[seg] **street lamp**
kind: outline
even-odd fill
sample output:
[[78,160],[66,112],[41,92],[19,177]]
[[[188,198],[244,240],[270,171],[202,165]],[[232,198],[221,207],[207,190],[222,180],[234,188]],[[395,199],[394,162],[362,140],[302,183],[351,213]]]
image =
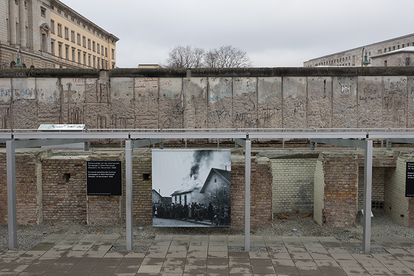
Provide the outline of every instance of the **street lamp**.
[[20,48],[17,52],[17,62],[15,66],[18,67],[22,67],[21,60],[21,56],[22,54]]
[[[365,46],[362,50],[363,57],[362,66],[366,66],[370,64],[369,60],[368,62],[367,54]],[[365,51],[365,56],[364,54]]]

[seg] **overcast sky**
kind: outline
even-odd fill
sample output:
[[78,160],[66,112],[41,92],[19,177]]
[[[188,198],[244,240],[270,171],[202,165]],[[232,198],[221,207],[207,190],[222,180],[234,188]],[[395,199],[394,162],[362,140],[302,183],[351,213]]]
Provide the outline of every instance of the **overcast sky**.
[[253,1],[241,0],[150,0],[61,0],[67,5],[96,24],[119,38],[117,45],[117,66],[123,68],[135,68],[140,63],[165,63],[169,50],[178,45],[190,45],[199,47],[207,50],[225,45],[231,45],[247,52],[254,67],[302,67],[304,61],[321,56],[409,34],[414,33],[413,22],[414,0],[257,0]]

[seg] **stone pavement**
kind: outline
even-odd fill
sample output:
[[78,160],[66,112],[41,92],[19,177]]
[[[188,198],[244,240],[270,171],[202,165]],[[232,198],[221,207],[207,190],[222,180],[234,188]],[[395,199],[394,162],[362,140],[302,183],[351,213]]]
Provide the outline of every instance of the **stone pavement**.
[[324,275],[331,276],[354,275],[414,275],[414,239],[397,237],[373,238],[372,246],[373,254],[355,254],[361,247],[361,242],[350,242],[342,243],[331,237],[283,237],[251,236],[251,252],[240,251],[244,244],[244,236],[159,235],[153,240],[134,240],[134,252],[116,252],[111,250],[112,246],[121,248],[125,246],[125,240],[121,240],[118,235],[61,235],[55,234],[48,237],[28,251],[10,251],[0,252],[0,275],[133,275],[301,275]]

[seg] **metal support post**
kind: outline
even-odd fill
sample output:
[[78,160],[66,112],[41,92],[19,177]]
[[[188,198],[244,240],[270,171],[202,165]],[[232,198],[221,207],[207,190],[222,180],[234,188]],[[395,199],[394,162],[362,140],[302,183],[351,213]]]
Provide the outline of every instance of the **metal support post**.
[[364,173],[364,204],[363,227],[363,252],[369,255],[370,251],[371,224],[371,214],[372,180],[372,164],[373,146],[373,142],[367,139],[365,148]]
[[127,251],[132,251],[133,245],[133,226],[132,219],[133,221],[132,206],[132,190],[133,192],[132,185],[132,153],[133,149],[131,140],[127,140],[125,143],[125,162],[126,184],[126,247]]
[[251,164],[251,140],[246,139],[245,142],[245,251],[250,251],[250,192]]
[[16,203],[16,192],[15,169],[15,152],[16,146],[15,141],[11,140],[12,141],[6,141],[7,177],[7,187],[8,221],[8,244],[9,250],[14,250],[17,246],[17,226]]

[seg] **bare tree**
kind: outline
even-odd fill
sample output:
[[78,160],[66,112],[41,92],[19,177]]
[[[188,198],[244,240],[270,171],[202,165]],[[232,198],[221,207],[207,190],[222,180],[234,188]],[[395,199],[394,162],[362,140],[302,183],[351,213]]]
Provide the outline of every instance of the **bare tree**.
[[203,59],[204,49],[190,46],[183,46],[179,45],[172,49],[169,54],[169,57],[166,62],[166,67],[171,68],[198,68],[203,67]]
[[211,68],[230,68],[251,67],[251,62],[246,52],[229,45],[226,45],[219,48],[210,50],[204,55],[204,59],[207,66]]
[[203,68],[201,67],[210,68],[233,68],[248,67],[252,66],[249,58],[246,52],[229,45],[222,46],[218,48],[213,49],[206,52],[204,49],[190,46],[183,46],[179,45],[172,49],[169,54],[169,58],[167,59],[165,67],[170,68]]

